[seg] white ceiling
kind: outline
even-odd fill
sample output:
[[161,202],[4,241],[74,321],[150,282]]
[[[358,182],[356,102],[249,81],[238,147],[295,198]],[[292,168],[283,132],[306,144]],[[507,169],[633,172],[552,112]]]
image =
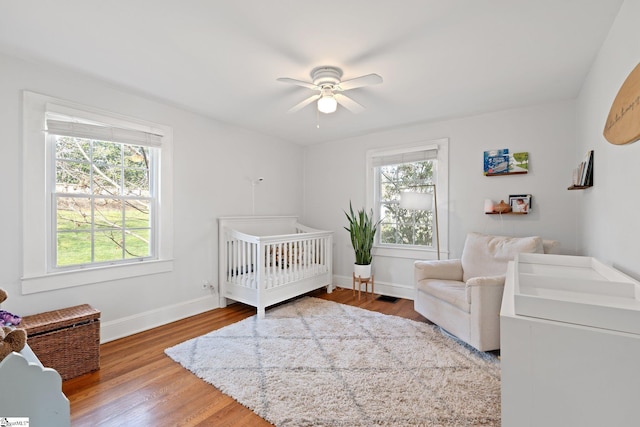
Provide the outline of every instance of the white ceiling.
[[[298,0],[0,0],[0,51],[26,59],[51,62],[95,76],[135,92],[153,97],[222,121],[301,144],[310,144],[358,135],[417,122],[443,119],[561,99],[575,98],[592,63],[613,22],[623,0],[335,0],[314,1]],[[285,111],[314,92],[275,81],[280,76],[310,81],[309,71],[320,64],[342,67],[345,80],[369,73],[381,74],[384,84],[351,90],[347,94],[368,108],[357,116],[339,107],[337,113],[318,117],[313,104],[292,115]]]

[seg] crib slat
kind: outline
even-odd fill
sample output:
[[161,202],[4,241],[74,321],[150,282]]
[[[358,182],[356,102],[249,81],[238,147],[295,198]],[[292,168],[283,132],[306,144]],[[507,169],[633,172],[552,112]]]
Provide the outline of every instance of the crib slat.
[[245,243],[247,242],[241,241],[240,240],[238,247],[239,245],[238,260],[238,266],[240,273],[241,274],[245,274],[244,255]]
[[224,267],[226,272],[226,281],[229,282],[231,281],[231,274],[230,257],[227,255],[230,253],[231,249],[231,243],[228,239],[226,242],[226,246],[225,253],[226,254],[225,259]]

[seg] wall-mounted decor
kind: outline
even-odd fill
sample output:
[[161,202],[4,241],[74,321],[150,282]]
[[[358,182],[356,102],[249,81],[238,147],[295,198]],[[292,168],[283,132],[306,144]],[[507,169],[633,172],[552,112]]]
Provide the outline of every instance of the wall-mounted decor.
[[495,204],[493,200],[489,199],[485,199],[484,206],[484,212],[487,213],[493,213],[494,211]]
[[612,144],[621,145],[634,142],[640,139],[640,62],[631,72],[620,88],[614,100],[605,124],[603,134],[606,140]]
[[524,174],[528,173],[528,152],[509,153],[509,149],[500,149],[488,150],[484,152],[484,176],[491,176],[517,174]]
[[588,188],[593,186],[594,166],[594,152],[595,151],[591,150],[586,153],[584,160],[573,170],[572,185],[567,189],[571,190],[582,189]]
[[508,149],[497,149],[493,150],[489,150],[484,152],[484,175],[494,174],[498,174],[508,172],[509,162],[509,156]]
[[495,203],[490,199],[486,199],[484,203],[484,213],[490,215],[496,215],[494,214],[503,215],[503,214],[510,215],[517,215],[528,214],[532,209],[532,194],[517,194],[515,195],[510,195],[508,201],[500,200],[500,203]]
[[521,194],[517,195],[509,195],[509,203],[513,213],[528,213],[532,208],[532,194]]
[[500,214],[505,213],[509,213],[511,212],[511,208],[509,204],[505,203],[503,199],[499,203],[494,206],[494,212],[492,213],[498,213]]

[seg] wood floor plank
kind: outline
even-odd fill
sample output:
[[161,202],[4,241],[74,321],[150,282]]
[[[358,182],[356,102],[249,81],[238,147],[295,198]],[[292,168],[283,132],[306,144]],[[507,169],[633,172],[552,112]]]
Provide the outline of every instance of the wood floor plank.
[[[255,314],[255,308],[240,304],[233,304],[227,307],[210,311],[190,318],[101,345],[101,370],[63,382],[63,392],[70,399],[72,427],[113,426],[159,427],[170,426],[222,426],[227,427],[254,426],[258,427],[271,425],[251,411],[217,389],[201,380],[164,354],[166,348],[242,320]],[[427,320],[414,311],[412,301],[403,299],[394,302],[380,301],[370,294],[363,294],[360,298],[349,289],[339,288],[329,294],[322,290],[311,292],[311,296],[420,321]]]

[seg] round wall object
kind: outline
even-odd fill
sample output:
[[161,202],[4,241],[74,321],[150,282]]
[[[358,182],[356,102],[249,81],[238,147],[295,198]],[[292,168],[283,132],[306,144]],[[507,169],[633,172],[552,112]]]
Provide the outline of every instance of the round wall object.
[[615,145],[621,145],[634,142],[640,139],[640,63],[631,72],[622,85],[615,98],[605,124],[603,134],[607,141]]

